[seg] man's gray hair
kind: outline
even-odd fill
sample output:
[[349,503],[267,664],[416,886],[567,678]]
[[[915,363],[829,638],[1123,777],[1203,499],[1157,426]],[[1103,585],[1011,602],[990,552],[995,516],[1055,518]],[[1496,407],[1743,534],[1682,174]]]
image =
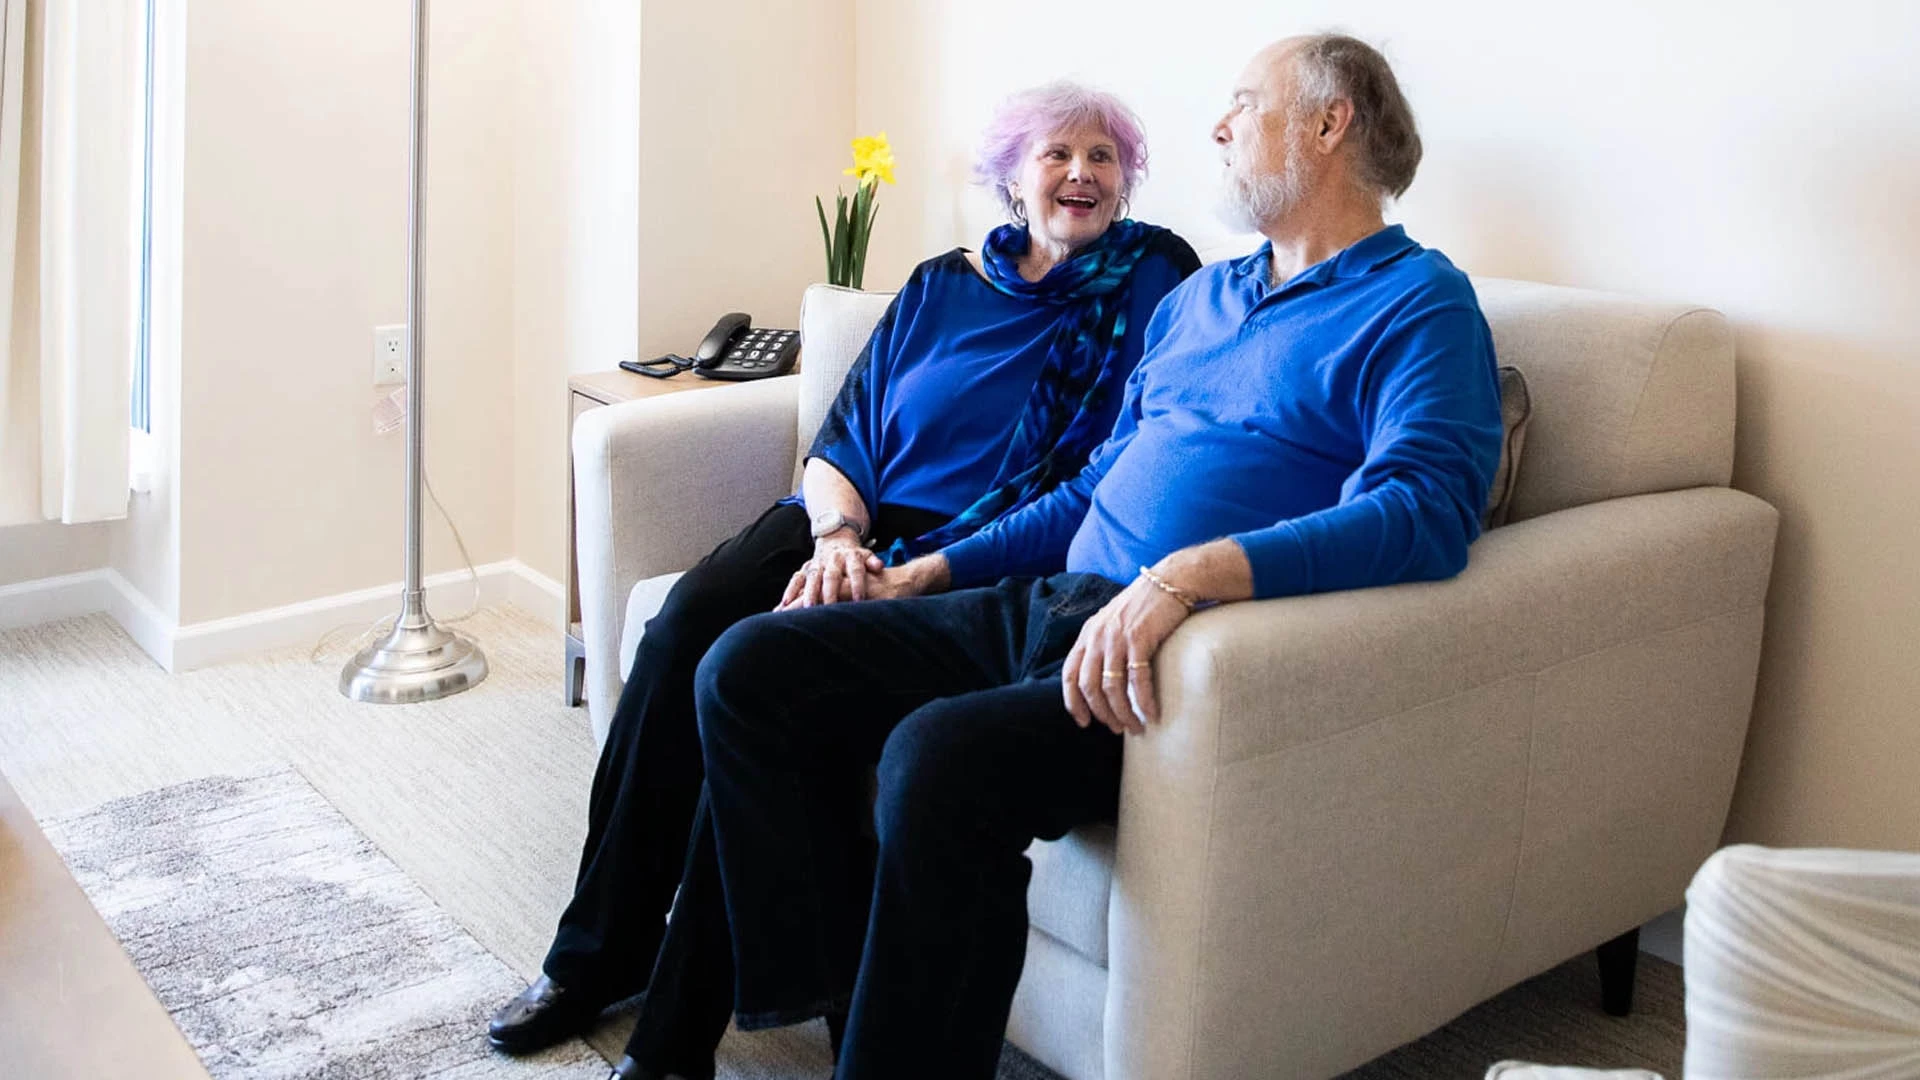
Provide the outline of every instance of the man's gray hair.
[[1381,53],[1364,42],[1345,34],[1329,33],[1305,37],[1293,53],[1299,90],[1298,110],[1318,110],[1341,98],[1353,104],[1352,134],[1359,139],[1356,161],[1360,180],[1386,197],[1398,197],[1410,187],[1422,155],[1422,146],[1412,111],[1389,64]]

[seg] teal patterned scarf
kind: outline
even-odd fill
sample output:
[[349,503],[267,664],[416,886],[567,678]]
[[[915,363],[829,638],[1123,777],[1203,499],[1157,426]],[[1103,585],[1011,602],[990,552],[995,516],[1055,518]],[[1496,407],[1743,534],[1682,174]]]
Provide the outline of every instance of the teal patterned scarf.
[[990,233],[981,253],[987,279],[1001,293],[1059,309],[1048,353],[995,476],[985,493],[944,526],[913,539],[896,541],[886,554],[890,565],[940,549],[1033,502],[1079,471],[1112,428],[1104,408],[1112,395],[1121,393],[1127,376],[1123,344],[1132,271],[1162,227],[1121,218],[1098,239],[1033,283],[1020,276],[1018,262],[1031,241],[1026,226],[1004,225]]

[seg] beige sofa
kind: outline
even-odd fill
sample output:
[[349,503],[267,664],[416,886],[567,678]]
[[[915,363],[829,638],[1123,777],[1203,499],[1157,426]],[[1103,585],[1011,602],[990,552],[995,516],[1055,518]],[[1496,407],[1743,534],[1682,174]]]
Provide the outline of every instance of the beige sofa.
[[[1501,360],[1525,372],[1534,405],[1508,523],[1475,543],[1467,571],[1451,581],[1230,605],[1192,617],[1156,660],[1166,722],[1127,746],[1118,827],[1090,828],[1033,850],[1030,950],[1007,1037],[1072,1080],[1330,1077],[1431,1030],[1478,1002],[1673,908],[1722,833],[1752,700],[1777,514],[1760,500],[1730,489],[1735,395],[1731,332],[1719,313],[1516,281],[1476,281]],[[888,297],[817,287],[806,294],[801,376],[587,412],[573,432],[590,708],[601,735],[641,628],[678,572],[791,488],[800,451]]]

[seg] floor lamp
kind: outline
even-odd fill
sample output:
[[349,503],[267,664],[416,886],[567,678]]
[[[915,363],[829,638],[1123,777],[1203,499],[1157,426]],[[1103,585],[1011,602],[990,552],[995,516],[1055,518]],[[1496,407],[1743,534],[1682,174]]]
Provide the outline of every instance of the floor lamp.
[[385,637],[359,652],[341,673],[340,690],[355,701],[396,704],[432,700],[457,693],[481,682],[489,671],[484,655],[471,640],[435,624],[426,607],[422,578],[422,490],[424,445],[422,235],[426,156],[426,94],[430,0],[414,0],[411,106],[408,303],[407,322],[409,332],[405,518],[405,556],[402,607],[396,623]]

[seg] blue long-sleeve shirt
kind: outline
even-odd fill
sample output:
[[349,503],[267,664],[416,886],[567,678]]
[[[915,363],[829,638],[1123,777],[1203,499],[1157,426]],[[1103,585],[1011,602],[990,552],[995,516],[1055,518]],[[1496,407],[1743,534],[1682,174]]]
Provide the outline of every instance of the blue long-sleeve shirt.
[[1076,478],[1020,512],[944,549],[956,588],[1014,575],[1082,571],[1124,582],[1174,550],[1228,536],[1241,545],[1252,567],[1256,598],[1443,578],[1465,567],[1467,546],[1477,537],[1502,435],[1493,342],[1469,281],[1441,254],[1417,245],[1395,226],[1381,230],[1275,288],[1268,285],[1269,250],[1204,268],[1165,300],[1148,329],[1148,353],[1135,371],[1115,431]]
[[[884,504],[954,515],[974,503],[993,481],[1053,338],[1061,308],[1003,294],[973,269],[960,248],[921,263],[891,303],[851,369],[808,456],[826,459],[852,483],[871,513]],[[1131,372],[1144,352],[1147,327],[1160,301],[1201,264],[1190,246],[1172,232],[1157,232],[1132,270],[1121,349],[1124,371]],[[1106,400],[1098,431],[1110,428],[1124,402],[1118,387]]]

